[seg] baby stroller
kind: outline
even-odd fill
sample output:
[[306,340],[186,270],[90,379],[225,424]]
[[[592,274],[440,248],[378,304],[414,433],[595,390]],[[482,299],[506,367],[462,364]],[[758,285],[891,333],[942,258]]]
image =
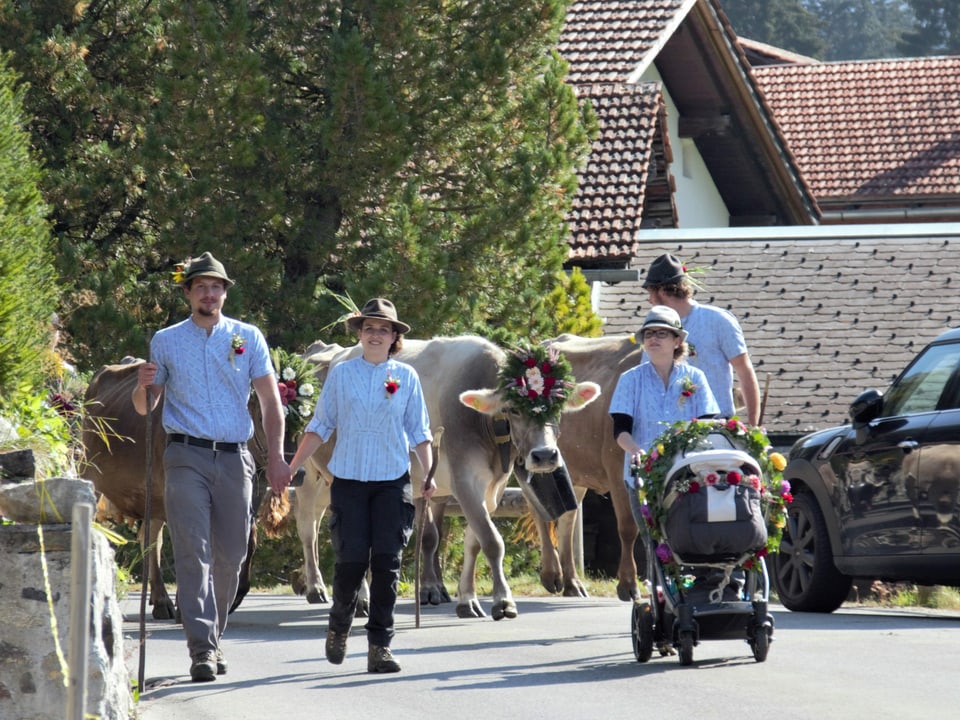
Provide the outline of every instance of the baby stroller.
[[634,653],[639,663],[649,661],[655,648],[664,656],[676,649],[681,666],[693,663],[693,648],[702,640],[745,638],[757,663],[766,660],[775,624],[768,612],[769,578],[763,557],[756,558],[753,554],[767,543],[766,506],[759,488],[763,476],[757,461],[721,432],[709,433],[691,449],[676,455],[661,487],[651,489],[650,503],[658,503],[661,543],[652,537],[650,525],[641,522],[641,534],[646,550],[646,575],[650,601],[634,603],[631,628]]

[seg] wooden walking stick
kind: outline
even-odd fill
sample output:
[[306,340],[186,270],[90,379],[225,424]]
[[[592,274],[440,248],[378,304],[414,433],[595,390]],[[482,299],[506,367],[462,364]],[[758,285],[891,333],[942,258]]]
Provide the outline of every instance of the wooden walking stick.
[[[416,532],[415,557],[415,628],[420,629],[421,608],[420,593],[420,558],[422,550],[422,537],[428,509],[426,498],[421,496],[419,500],[419,517]],[[429,484],[429,482],[435,475],[438,459],[438,453],[440,437],[443,432],[442,426],[434,433],[433,448],[434,452],[433,462],[426,478],[425,484]]]
[[766,407],[770,383],[771,381],[771,373],[767,373],[765,380],[764,389],[761,398],[761,405],[757,425],[762,426]]
[[[145,502],[142,529],[144,543],[149,543],[150,537],[150,519],[152,511],[153,462],[152,413],[152,386],[147,386],[145,390],[146,396],[145,433]],[[154,550],[147,544],[143,557],[142,583],[139,614],[139,649],[138,690],[142,695],[144,688],[146,626],[145,622],[146,604],[151,564],[147,555]],[[152,335],[148,330],[147,335],[147,362],[150,362],[150,346]]]

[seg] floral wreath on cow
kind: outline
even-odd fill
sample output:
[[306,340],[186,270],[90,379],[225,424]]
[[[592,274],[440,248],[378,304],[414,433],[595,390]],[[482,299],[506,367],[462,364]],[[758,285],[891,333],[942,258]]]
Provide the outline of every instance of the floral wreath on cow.
[[499,389],[504,393],[506,405],[513,411],[545,424],[558,421],[569,395],[575,384],[570,363],[556,348],[534,345],[516,347],[509,351],[499,373]]
[[306,427],[314,411],[318,394],[313,368],[309,362],[297,354],[288,352],[280,348],[274,348],[269,352],[277,378],[279,395],[285,418],[285,437],[291,443],[295,442]]
[[[663,529],[667,512],[661,501],[666,480],[677,455],[695,449],[710,434],[722,434],[735,445],[740,447],[756,461],[763,477],[752,479],[761,496],[761,502],[765,509],[767,541],[765,546],[755,551],[743,564],[744,569],[760,570],[759,559],[778,550],[787,516],[787,506],[793,499],[789,482],[783,479],[782,472],[787,462],[782,454],[772,451],[768,437],[760,427],[748,427],[735,416],[727,420],[697,420],[676,422],[658,437],[645,455],[641,467],[633,466],[632,473],[642,480],[638,492],[641,509],[651,537],[656,543],[656,555],[675,578],[680,575]],[[700,492],[700,482],[691,481],[677,489],[685,493]],[[728,473],[730,484],[751,481],[735,473]]]

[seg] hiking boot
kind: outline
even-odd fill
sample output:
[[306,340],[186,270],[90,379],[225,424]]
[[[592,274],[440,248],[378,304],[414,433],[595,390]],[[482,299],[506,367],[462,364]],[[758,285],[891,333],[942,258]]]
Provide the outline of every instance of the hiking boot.
[[223,675],[227,674],[228,664],[224,657],[222,649],[219,645],[215,653],[216,663],[216,675]]
[[390,673],[399,672],[401,668],[394,658],[389,647],[374,645],[370,645],[368,652],[368,673]]
[[344,660],[349,632],[338,632],[328,628],[325,646],[325,654],[327,659],[330,663],[340,665]]
[[192,656],[192,663],[190,669],[191,678],[193,682],[203,682],[216,680],[217,668],[216,659],[214,651],[205,651]]

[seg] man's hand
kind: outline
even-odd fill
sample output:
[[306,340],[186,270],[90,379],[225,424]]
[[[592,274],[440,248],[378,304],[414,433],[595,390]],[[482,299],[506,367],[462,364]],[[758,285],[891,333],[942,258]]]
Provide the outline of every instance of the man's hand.
[[280,456],[273,456],[268,459],[267,476],[269,482],[272,490],[276,495],[282,495],[291,481],[292,477],[291,469],[287,462]]

